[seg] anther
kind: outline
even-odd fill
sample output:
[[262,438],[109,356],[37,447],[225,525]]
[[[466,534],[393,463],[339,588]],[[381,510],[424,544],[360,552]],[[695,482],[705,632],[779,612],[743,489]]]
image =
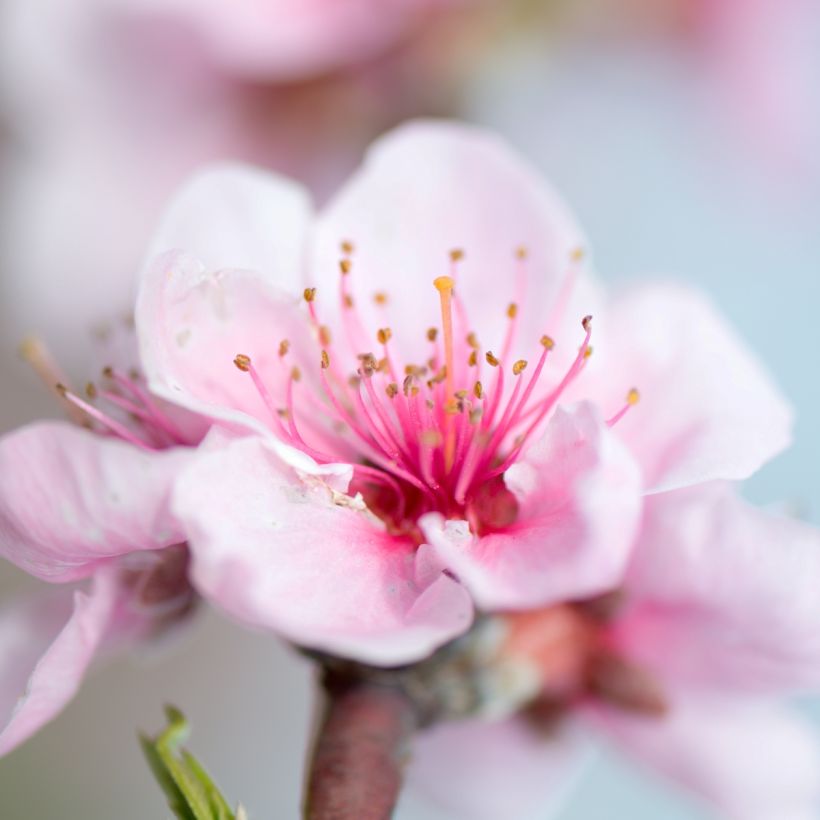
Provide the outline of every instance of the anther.
[[326,350],[321,350],[321,369],[328,369],[330,365],[330,361],[329,356]]
[[250,371],[251,361],[250,357],[244,354],[239,354],[235,356],[233,361],[235,365],[241,372],[246,372]]
[[437,338],[438,332],[438,328],[432,327],[427,330],[426,334],[427,340],[431,342],[435,342]]
[[110,365],[104,367],[101,372],[103,377],[107,379],[113,378],[114,374],[114,368]]
[[485,356],[487,363],[493,367],[497,367],[499,364],[499,360],[491,351],[487,351]]
[[478,359],[478,354],[476,350],[472,350],[468,358],[468,366],[473,367],[477,365]]
[[639,390],[633,387],[629,392],[627,396],[627,403],[631,406],[637,405],[640,401],[641,396]]
[[450,259],[452,262],[456,262],[461,261],[464,257],[464,253],[463,249],[452,249],[449,253]]
[[331,343],[332,337],[330,330],[325,324],[319,327],[318,333],[318,337],[321,344],[328,347]]
[[388,343],[392,336],[392,331],[388,328],[380,328],[377,333],[377,339],[380,344],[384,345]]
[[527,367],[527,361],[522,359],[515,362],[512,369],[513,374],[516,376],[520,375]]
[[522,260],[527,259],[528,255],[528,250],[526,246],[520,245],[522,246],[517,247],[515,251],[515,255],[517,259]]
[[310,288],[304,288],[303,294],[305,301],[309,303],[314,301],[316,293],[316,287]]
[[354,251],[354,246],[352,242],[348,240],[343,240],[340,244],[341,251],[347,255],[352,255]]
[[340,270],[342,275],[346,275],[350,273],[351,267],[351,261],[348,259],[340,259],[339,264]]
[[397,383],[390,383],[386,386],[385,391],[388,397],[392,399],[398,394],[399,389]]
[[540,340],[540,344],[547,350],[552,350],[555,345],[554,341],[549,335],[543,335]]
[[479,349],[480,345],[476,333],[471,331],[467,334],[466,341],[468,346],[475,350]]
[[65,398],[68,395],[69,391],[67,387],[61,383],[56,383],[55,388],[56,392],[61,396]]
[[354,303],[353,297],[348,294],[344,294],[343,301],[344,307],[349,309],[353,307]]
[[582,260],[585,256],[585,252],[583,248],[579,246],[572,251],[571,256],[572,261],[578,262]]
[[290,374],[291,378],[294,382],[299,382],[301,378],[301,370],[295,365],[291,370]]
[[588,332],[589,332],[591,325],[592,319],[593,319],[592,315],[588,315],[583,318],[582,323],[583,329]]
[[98,394],[96,386],[93,382],[88,382],[85,387],[85,392],[87,397],[92,400],[96,398]]
[[592,356],[594,351],[593,347],[589,346],[591,347],[587,347],[584,353],[584,360],[589,360]]
[[373,299],[376,304],[382,306],[388,303],[388,294],[382,291],[380,291],[373,294]]
[[518,305],[515,303],[509,303],[508,307],[506,312],[509,319],[514,319],[517,315],[518,309]]
[[279,357],[284,357],[288,352],[290,348],[290,344],[289,340],[285,339],[280,342],[278,349],[278,353]]
[[474,395],[478,399],[482,399],[484,395],[483,385],[482,385],[481,381],[476,381],[473,390]]

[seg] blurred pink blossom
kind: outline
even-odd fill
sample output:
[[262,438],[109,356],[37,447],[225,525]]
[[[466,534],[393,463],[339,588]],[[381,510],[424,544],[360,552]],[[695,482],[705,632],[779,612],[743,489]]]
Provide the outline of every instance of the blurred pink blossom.
[[[419,739],[410,778],[432,800],[449,808],[455,817],[492,818],[507,795],[517,795],[516,818],[540,816],[549,801],[557,798],[585,754],[584,731],[597,733],[649,768],[695,793],[722,816],[755,820],[775,817],[814,818],[820,806],[820,751],[810,726],[777,700],[799,692],[816,691],[820,677],[820,598],[816,595],[820,571],[820,532],[806,525],[755,509],[736,498],[730,486],[718,483],[648,497],[642,527],[623,587],[609,598],[511,617],[507,654],[525,667],[537,665],[543,685],[540,707],[525,715],[495,723],[472,722],[440,727]],[[457,789],[463,761],[468,765],[471,788]],[[498,760],[527,760],[521,768],[498,766]],[[439,773],[446,764],[449,774],[445,787]],[[563,772],[558,783],[549,772]]]
[[[153,247],[163,253],[146,268],[136,314],[142,361],[151,389],[164,399],[252,435],[200,458],[178,481],[172,507],[190,536],[193,581],[206,596],[243,621],[272,628],[297,643],[384,665],[415,660],[470,627],[472,609],[528,609],[599,594],[621,583],[634,541],[644,495],[749,475],[790,441],[791,412],[765,373],[702,298],[673,286],[645,288],[609,301],[585,267],[585,240],[562,201],[504,145],[478,130],[450,124],[416,123],[377,142],[363,167],[317,217],[303,191],[289,183],[241,168],[218,168],[201,176],[176,200]],[[591,334],[600,334],[592,356]]]

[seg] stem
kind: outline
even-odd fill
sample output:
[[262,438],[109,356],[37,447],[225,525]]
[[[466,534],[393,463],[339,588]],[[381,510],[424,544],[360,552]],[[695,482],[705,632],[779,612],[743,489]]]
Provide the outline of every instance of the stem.
[[403,765],[407,758],[409,743],[418,725],[417,713],[409,698],[397,688],[370,683],[356,682],[338,688],[327,684],[328,701],[324,717],[313,751],[304,810],[304,820],[389,820],[397,802],[403,779]]

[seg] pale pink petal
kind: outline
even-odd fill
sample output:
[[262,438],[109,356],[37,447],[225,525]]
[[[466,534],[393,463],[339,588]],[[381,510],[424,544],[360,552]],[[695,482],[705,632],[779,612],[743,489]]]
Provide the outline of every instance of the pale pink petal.
[[523,609],[596,594],[620,584],[639,520],[641,505],[640,473],[626,450],[608,429],[591,405],[583,404],[571,410],[558,409],[541,440],[505,474],[505,482],[520,504],[517,522],[501,531],[478,538],[470,535],[466,521],[446,521],[438,514],[429,514],[420,520],[426,537],[452,571],[467,585],[480,607]]
[[53,590],[50,595],[32,598],[22,605],[7,605],[0,613],[0,655],[4,659],[0,670],[0,755],[6,754],[28,738],[56,716],[74,696],[115,614],[117,587],[113,574],[104,572],[96,577],[89,593],[64,588]]
[[772,704],[731,700],[705,700],[677,698],[669,715],[664,718],[641,717],[608,709],[596,709],[593,722],[648,767],[657,771],[700,797],[722,817],[739,820],[813,820],[820,812],[820,753],[815,735],[808,724],[784,708]]
[[625,587],[631,603],[618,623],[614,637],[630,656],[652,667],[662,677],[695,686],[764,692],[816,688],[820,681],[820,531],[809,525],[752,507],[735,495],[731,487],[720,484],[657,495],[647,500],[644,523]]
[[[299,366],[306,381],[318,377],[321,350],[311,336],[307,314],[299,308],[301,296],[290,295],[270,283],[263,275],[250,271],[207,269],[200,261],[184,253],[168,252],[154,261],[144,274],[137,309],[137,325],[143,368],[153,391],[163,398],[201,414],[266,431],[275,425],[274,411],[286,407],[286,385],[292,366]],[[249,356],[274,401],[276,410],[267,407],[249,374],[239,370],[233,362],[238,353]],[[288,339],[291,348],[285,360],[279,354],[279,344]],[[301,391],[312,389],[303,383],[295,386],[296,403]]]
[[538,731],[519,717],[496,722],[468,721],[441,725],[421,733],[414,741],[407,779],[409,788],[431,804],[446,810],[451,820],[545,820],[561,803],[582,769],[584,749],[580,739],[566,731],[548,733]]
[[739,480],[747,477],[791,442],[792,410],[758,361],[705,297],[680,285],[654,285],[633,289],[616,301],[597,326],[599,339],[589,372],[583,378],[583,385],[603,406],[617,410],[630,387],[639,387],[643,399],[615,428],[642,463],[647,487],[657,491],[677,488],[715,479]]
[[298,644],[373,663],[389,665],[414,661],[469,628],[473,609],[467,591],[443,572],[430,572],[430,559],[408,542],[389,536],[380,522],[363,509],[363,505],[311,476],[303,481],[277,458],[264,439],[252,437],[201,458],[179,479],[173,508],[185,525],[192,552],[192,582],[205,597],[230,614],[250,624],[270,628]]
[[211,166],[193,176],[177,193],[166,210],[146,256],[148,265],[167,251],[181,250],[200,260],[209,270],[244,269],[258,271],[272,283],[295,295],[302,293],[305,246],[311,215],[311,206],[308,192],[289,180],[240,163],[226,163]]
[[184,540],[169,510],[170,487],[177,474],[192,454],[186,447],[151,453],[126,443],[62,423],[48,422],[27,426],[0,439],[0,554],[26,571],[45,580],[62,582],[87,576],[101,563],[129,552],[161,548]]
[[[570,268],[571,254],[584,240],[569,210],[547,183],[498,139],[481,130],[457,124],[421,121],[401,127],[374,144],[363,166],[322,213],[318,225],[311,274],[327,314],[337,313],[340,242],[348,239],[355,247],[349,286],[368,330],[388,325],[394,330],[396,348],[410,361],[429,358],[426,328],[440,325],[439,299],[431,281],[449,270],[449,251],[458,248],[466,252],[456,277],[457,292],[465,307],[470,329],[476,332],[483,346],[499,351],[507,322],[505,310],[509,302],[522,303],[517,345],[524,353],[537,349]],[[373,304],[373,294],[384,290],[390,299],[386,311]],[[528,259],[522,264],[514,255],[520,246],[528,248]]]

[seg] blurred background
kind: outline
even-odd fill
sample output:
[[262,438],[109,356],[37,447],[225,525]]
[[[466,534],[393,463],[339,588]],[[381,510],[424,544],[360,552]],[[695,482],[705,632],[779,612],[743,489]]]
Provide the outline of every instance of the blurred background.
[[[80,379],[99,339],[128,309],[136,268],[165,198],[190,171],[205,161],[228,158],[252,161],[302,179],[321,202],[357,162],[372,137],[411,116],[454,116],[493,128],[531,159],[566,196],[590,238],[599,275],[614,286],[642,277],[671,276],[705,288],[761,357],[799,410],[795,446],[747,483],[746,494],[759,504],[786,504],[799,515],[820,525],[820,381],[816,356],[820,346],[820,54],[820,6],[813,0],[431,0],[384,0],[375,13],[366,0],[195,3],[184,0],[2,0],[0,129],[0,362],[2,431],[55,412],[57,407],[15,353],[22,335],[36,330]],[[181,706],[195,725],[193,747],[232,799],[242,799],[253,818],[297,817],[304,751],[312,722],[312,681],[309,667],[269,636],[249,633],[207,612],[184,635],[145,656],[116,660],[97,670],[62,716],[0,764],[3,820],[67,817],[134,820],[168,815],[140,756],[134,730],[159,728],[165,701]],[[703,808],[602,749],[558,816],[563,820],[610,818],[706,818]],[[447,819],[410,792],[398,812],[401,820]],[[31,582],[5,565],[0,570],[0,596],[12,596]]]

